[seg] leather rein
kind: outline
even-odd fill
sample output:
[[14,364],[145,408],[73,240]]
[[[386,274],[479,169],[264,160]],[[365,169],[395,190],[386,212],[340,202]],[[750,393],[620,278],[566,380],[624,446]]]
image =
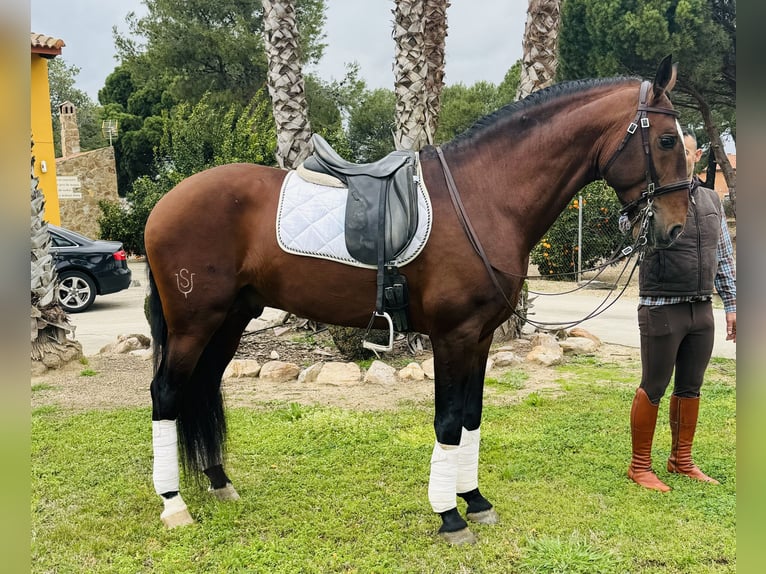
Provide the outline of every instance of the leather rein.
[[[689,188],[690,184],[688,179],[657,187],[656,183],[659,179],[652,159],[649,141],[649,112],[667,114],[678,118],[679,112],[669,109],[652,107],[646,104],[651,82],[643,80],[639,92],[639,104],[635,118],[629,125],[623,139],[608,161],[602,173],[606,173],[623,150],[634,133],[640,129],[646,164],[646,177],[647,185],[639,198],[623,206],[620,213],[624,215],[644,201],[646,205],[636,219],[641,218],[641,228],[635,246],[644,246],[647,242],[646,236],[649,231],[649,220],[653,215],[652,204],[654,197],[674,191]],[[516,314],[516,307],[508,298],[499,282],[494,268],[490,262],[472,225],[463,204],[455,182],[440,146],[436,146],[435,149],[444,174],[446,183],[454,209],[472,246],[481,259],[493,284],[511,311]],[[575,325],[607,309],[603,309],[598,313],[592,313],[583,319],[572,324]],[[626,248],[621,254],[630,255],[632,248]],[[514,276],[528,278],[527,274]]]

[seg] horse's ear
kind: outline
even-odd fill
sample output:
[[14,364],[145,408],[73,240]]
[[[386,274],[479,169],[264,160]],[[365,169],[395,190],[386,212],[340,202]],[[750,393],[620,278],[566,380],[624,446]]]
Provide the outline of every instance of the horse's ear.
[[667,55],[660,63],[657,70],[653,85],[653,90],[655,99],[661,96],[663,92],[670,92],[673,88],[676,82],[677,74],[677,64],[672,64],[672,55]]

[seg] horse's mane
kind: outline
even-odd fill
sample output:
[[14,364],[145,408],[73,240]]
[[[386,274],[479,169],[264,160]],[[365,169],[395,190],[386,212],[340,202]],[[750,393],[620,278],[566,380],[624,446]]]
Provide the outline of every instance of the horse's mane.
[[575,80],[558,83],[534,92],[525,98],[505,105],[497,110],[486,115],[479,119],[463,132],[454,138],[445,146],[459,146],[474,138],[480,133],[486,129],[538,106],[578,93],[588,90],[634,82],[641,79],[636,77],[621,76],[617,77]]

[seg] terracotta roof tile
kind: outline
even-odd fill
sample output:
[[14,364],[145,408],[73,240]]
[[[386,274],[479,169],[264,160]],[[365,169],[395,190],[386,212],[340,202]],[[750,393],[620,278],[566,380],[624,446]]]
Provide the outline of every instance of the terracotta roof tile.
[[56,38],[42,34],[38,34],[33,32],[31,34],[31,44],[32,52],[57,55],[61,53],[61,48],[66,45],[62,39]]

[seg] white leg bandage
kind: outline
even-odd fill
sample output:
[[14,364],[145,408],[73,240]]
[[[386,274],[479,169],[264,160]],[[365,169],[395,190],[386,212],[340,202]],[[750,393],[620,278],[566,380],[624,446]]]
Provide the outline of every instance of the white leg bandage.
[[431,468],[428,495],[433,511],[437,513],[441,513],[456,507],[456,486],[458,471],[458,460],[459,446],[442,445],[436,441],[431,460]]
[[462,430],[458,459],[457,493],[465,493],[478,488],[478,470],[480,435],[480,428],[470,431],[464,428]]
[[152,421],[152,430],[154,461],[153,466],[153,479],[155,490],[158,494],[171,491],[180,491],[180,485],[178,461],[176,420]]

